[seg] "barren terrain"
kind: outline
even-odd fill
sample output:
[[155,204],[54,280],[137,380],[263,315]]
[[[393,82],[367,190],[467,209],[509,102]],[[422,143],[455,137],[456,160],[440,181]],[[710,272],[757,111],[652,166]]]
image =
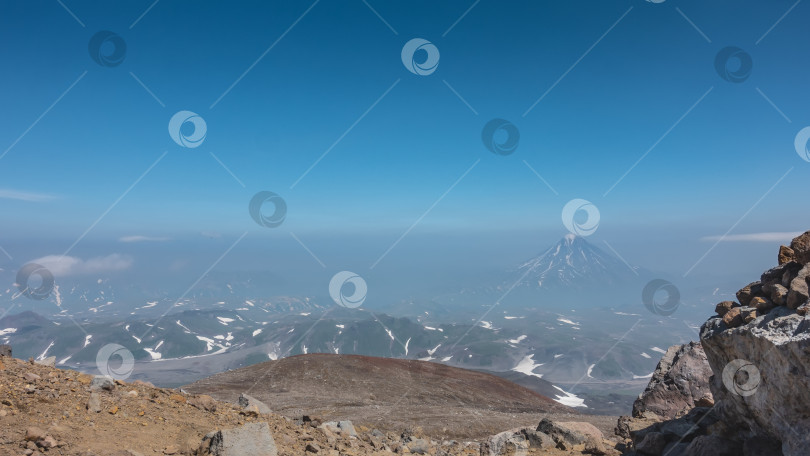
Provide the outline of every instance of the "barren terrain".
[[459,439],[480,439],[510,428],[536,425],[543,417],[563,421],[587,421],[598,427],[607,436],[612,435],[616,417],[585,415],[521,386],[492,375],[429,362],[350,355],[311,354],[289,357],[215,375],[182,388],[189,393],[208,394],[218,399],[234,403],[241,393],[246,393],[266,403],[273,411],[292,418],[311,413],[329,419],[347,419],[361,425],[398,433],[407,428],[421,428],[427,434],[437,437]]

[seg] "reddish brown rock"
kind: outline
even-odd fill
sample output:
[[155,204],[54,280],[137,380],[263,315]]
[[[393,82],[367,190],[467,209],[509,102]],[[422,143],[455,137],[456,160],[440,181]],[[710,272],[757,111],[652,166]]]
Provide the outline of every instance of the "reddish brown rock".
[[796,262],[803,264],[810,262],[810,231],[808,231],[793,239],[790,246],[794,253],[794,257]]
[[738,291],[736,295],[740,304],[744,306],[750,305],[750,300],[757,295],[761,293],[762,286],[760,282],[752,282],[744,287]]
[[778,264],[784,264],[795,260],[795,253],[793,249],[787,246],[782,245],[779,250],[778,257]]
[[743,322],[740,308],[733,308],[722,317],[723,322],[730,328],[734,328],[740,326]]
[[38,427],[33,427],[33,426],[26,429],[25,441],[33,441],[35,442],[39,440],[43,439],[48,435],[45,431]]
[[716,305],[715,311],[718,315],[722,317],[724,315],[730,310],[735,307],[740,307],[740,304],[733,301],[722,301]]
[[766,314],[775,307],[774,303],[770,299],[761,297],[754,297],[750,302],[749,306],[757,309],[760,314]]

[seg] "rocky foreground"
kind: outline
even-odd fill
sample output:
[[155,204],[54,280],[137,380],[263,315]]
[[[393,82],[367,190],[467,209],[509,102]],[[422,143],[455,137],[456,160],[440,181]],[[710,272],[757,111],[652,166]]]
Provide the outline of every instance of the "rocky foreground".
[[810,299],[810,230],[792,241],[790,246],[780,246],[777,266],[764,272],[759,280],[748,284],[736,293],[737,301],[724,301],[717,304],[715,312],[701,327],[699,343],[671,347],[659,364],[648,387],[635,403],[632,416],[619,418],[616,434],[627,441],[628,454],[655,456],[699,456],[706,455],[729,456],[797,456],[810,454]]
[[236,404],[214,400],[211,396],[187,394],[179,390],[157,388],[139,381],[127,383],[100,376],[93,376],[5,356],[0,349],[0,455],[150,456],[155,455],[220,456],[369,455],[406,454],[452,455],[618,455],[615,442],[605,439],[603,433],[587,422],[554,422],[545,418],[536,426],[512,429],[481,441],[438,440],[426,435],[418,428],[404,429],[400,432],[385,432],[354,425],[349,421],[326,421],[314,416],[304,416],[294,419],[274,414],[265,404],[247,395],[242,395]]

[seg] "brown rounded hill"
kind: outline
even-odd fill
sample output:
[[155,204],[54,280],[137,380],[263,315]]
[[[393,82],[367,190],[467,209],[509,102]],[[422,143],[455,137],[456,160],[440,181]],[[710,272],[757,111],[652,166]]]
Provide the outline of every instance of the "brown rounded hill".
[[274,412],[293,418],[312,415],[325,419],[346,419],[360,425],[387,431],[400,432],[409,428],[419,428],[428,434],[450,438],[478,438],[514,427],[535,425],[544,417],[565,420],[582,420],[586,416],[535,392],[504,379],[492,375],[431,362],[352,355],[311,354],[288,357],[218,374],[183,387],[188,393],[207,394],[224,401],[235,402],[242,393],[255,397],[269,406]]

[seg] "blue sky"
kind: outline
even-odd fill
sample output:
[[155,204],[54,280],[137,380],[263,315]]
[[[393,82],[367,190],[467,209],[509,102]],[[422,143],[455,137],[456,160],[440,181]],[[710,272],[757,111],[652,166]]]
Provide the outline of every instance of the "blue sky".
[[[293,232],[327,263],[367,267],[413,225],[387,261],[405,267],[418,263],[415,251],[481,261],[497,257],[504,263],[539,252],[566,232],[559,217],[569,199],[584,198],[599,207],[601,220],[594,242],[608,241],[634,263],[681,274],[713,245],[702,237],[726,233],[796,232],[810,228],[810,216],[801,203],[810,167],[792,148],[795,134],[810,123],[808,79],[810,6],[793,2],[685,1],[478,2],[318,1],[217,3],[184,1],[82,2],[64,0],[65,9],[56,1],[11,1],[0,4],[0,48],[5,65],[0,92],[0,208],[4,215],[0,243],[17,261],[65,251],[160,157],[164,156],[90,231],[72,253],[85,257],[127,250],[115,241],[126,235],[197,241],[203,232],[216,235],[207,257],[214,259],[245,231],[250,246],[269,240],[284,244],[282,260],[313,261],[289,233]],[[760,243],[723,242],[700,266],[705,273],[740,258],[756,271],[775,262],[775,241]],[[283,225],[273,230],[256,226],[247,210],[250,197],[263,189],[282,195],[290,211]],[[412,38],[425,38],[441,51],[437,70],[426,77],[409,73],[399,57],[404,44]],[[208,135],[198,148],[181,148],[168,135],[169,118],[184,109],[204,117]],[[491,118],[505,118],[520,129],[520,143],[514,154],[491,154],[481,142],[481,129]],[[742,48],[754,61],[750,77],[742,83],[725,82],[714,69],[715,54],[727,45]],[[115,32],[127,43],[123,64],[106,68],[91,60],[87,42],[101,29]],[[256,251],[243,246],[234,250],[233,261],[243,261]],[[648,154],[606,195],[609,189],[649,150]],[[302,179],[302,175],[328,149],[329,153]]]

